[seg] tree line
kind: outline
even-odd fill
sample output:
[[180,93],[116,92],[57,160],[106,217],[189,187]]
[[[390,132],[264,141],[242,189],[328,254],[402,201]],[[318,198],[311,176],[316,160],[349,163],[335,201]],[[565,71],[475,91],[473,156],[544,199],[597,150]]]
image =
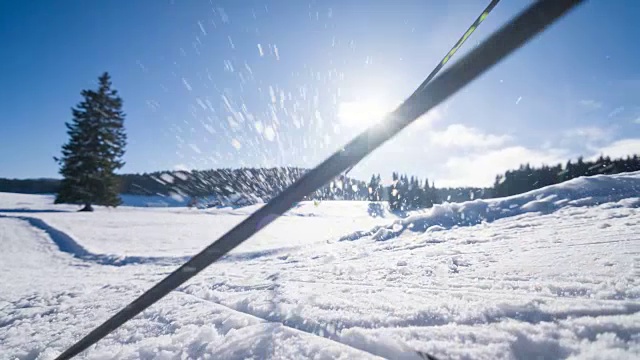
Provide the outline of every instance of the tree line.
[[474,187],[438,188],[426,178],[423,180],[415,176],[410,176],[393,172],[391,176],[391,183],[384,185],[380,174],[376,174],[372,176],[368,183],[368,195],[367,200],[372,201],[388,201],[390,210],[395,211],[407,211],[424,208],[429,208],[444,201],[451,202],[461,202],[481,198],[489,197],[491,193],[490,189]]
[[428,178],[423,181],[414,176],[409,177],[405,174],[399,174],[393,171],[391,184],[385,188],[381,183],[381,178],[379,174],[372,176],[369,185],[370,201],[388,200],[390,210],[395,211],[407,211],[422,208],[428,208],[439,202],[439,198],[434,183],[430,185]]
[[[305,198],[308,200],[353,200],[388,201],[391,211],[405,211],[422,208],[427,208],[442,202],[459,202],[483,198],[510,196],[558,183],[578,177],[602,174],[611,174],[633,171],[640,171],[640,158],[635,155],[624,158],[612,159],[602,156],[592,161],[585,161],[582,157],[562,165],[533,167],[526,164],[497,176],[492,188],[461,187],[457,188],[437,188],[430,180],[393,172],[390,181],[383,183],[380,174],[372,175],[368,183],[342,175]],[[186,197],[228,196],[232,194],[250,194],[267,202],[294,182],[308,170],[303,168],[289,167],[269,168],[216,169],[187,171],[160,171],[151,173],[114,175],[117,183],[116,193],[125,194],[169,196],[175,194]],[[62,180],[52,179],[0,179],[0,191],[5,192],[32,193],[58,193]]]
[[574,162],[570,160],[564,165],[560,164],[552,166],[545,165],[538,167],[533,167],[528,164],[524,164],[515,170],[509,170],[503,175],[497,175],[492,190],[492,197],[501,197],[514,195],[530,191],[550,185],[556,184],[582,176],[591,176],[601,174],[615,174],[625,172],[640,171],[640,159],[637,154],[623,158],[612,159],[607,156],[603,156],[591,161],[586,161],[581,157]]

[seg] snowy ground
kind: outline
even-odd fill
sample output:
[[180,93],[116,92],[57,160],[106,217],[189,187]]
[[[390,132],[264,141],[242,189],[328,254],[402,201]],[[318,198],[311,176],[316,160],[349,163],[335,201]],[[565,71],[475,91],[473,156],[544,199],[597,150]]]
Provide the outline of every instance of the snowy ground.
[[[442,359],[481,359],[570,358],[617,359],[640,358],[640,173],[579,179],[512,198],[443,205],[400,220],[387,213],[373,218],[368,202],[343,202],[303,203],[233,252],[80,356],[87,359],[286,358],[342,359],[365,358],[418,359],[415,350],[426,351]],[[51,205],[51,197],[0,193],[0,359],[51,359],[188,258],[257,208],[197,210],[181,208],[134,208],[102,209],[90,214],[69,212],[75,207]]]

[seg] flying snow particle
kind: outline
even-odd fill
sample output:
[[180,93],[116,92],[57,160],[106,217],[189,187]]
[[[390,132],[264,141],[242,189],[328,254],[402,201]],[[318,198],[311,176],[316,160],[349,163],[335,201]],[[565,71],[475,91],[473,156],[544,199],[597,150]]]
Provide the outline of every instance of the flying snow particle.
[[206,37],[207,33],[201,21],[198,21],[198,24],[202,33],[203,33]]
[[234,69],[232,64],[230,60],[224,60],[224,63],[225,71],[232,72],[234,72]]
[[228,122],[230,127],[234,129],[239,127],[240,125],[235,121],[233,116],[227,116],[227,122]]
[[158,110],[159,104],[157,101],[153,100],[147,100],[146,103],[149,108],[154,112]]
[[622,106],[620,106],[609,113],[608,117],[614,117],[618,115],[623,112],[625,108]]
[[235,49],[235,46],[230,36],[228,36],[228,40],[232,49]]
[[260,134],[262,133],[264,129],[264,125],[260,121],[256,121],[254,125],[257,132]]
[[193,151],[199,154],[201,153],[201,151],[197,145],[195,144],[189,144],[189,145]]
[[324,138],[324,142],[326,145],[330,145],[331,143],[331,137],[327,134],[325,134]]
[[180,165],[184,167],[182,170],[177,170],[179,171],[175,173],[175,177],[176,177],[184,181],[188,180],[188,175],[185,173],[189,171],[184,165]]
[[229,17],[226,13],[223,7],[217,7],[217,11],[221,18],[221,21],[224,23],[228,23],[229,21]]
[[275,139],[275,135],[276,135],[274,130],[271,126],[267,126],[264,130],[264,134],[265,138],[269,141],[273,141]]
[[169,183],[173,183],[174,179],[173,176],[167,173],[163,173],[165,174],[160,175],[160,177],[164,182]]
[[276,103],[276,97],[275,92],[272,86],[270,84],[269,89],[269,91],[271,99],[272,104],[273,103]]
[[517,99],[515,104],[517,105],[522,100],[522,96],[519,96],[518,99]]
[[138,60],[136,62],[142,71],[146,73],[148,72],[147,68]]
[[276,112],[274,108],[273,107],[269,110],[271,110],[271,116],[272,120],[275,124],[279,124],[280,123]]
[[170,192],[169,195],[170,197],[176,201],[180,202],[184,201],[184,197],[179,194],[174,192]]
[[188,91],[192,91],[192,88],[188,81],[184,78],[182,78],[183,83],[186,88]]
[[264,54],[261,44],[257,44],[257,45],[259,52],[260,57],[263,57],[264,55]]
[[274,43],[273,47],[275,55],[277,60],[280,60],[279,53],[277,46]]
[[231,145],[237,150],[239,150],[242,146],[240,142],[236,139],[234,139],[231,141]]

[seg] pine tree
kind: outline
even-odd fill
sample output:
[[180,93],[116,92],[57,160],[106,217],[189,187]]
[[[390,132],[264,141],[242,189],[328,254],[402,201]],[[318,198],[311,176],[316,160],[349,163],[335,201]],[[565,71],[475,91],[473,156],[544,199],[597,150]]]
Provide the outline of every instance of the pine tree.
[[409,188],[407,175],[405,174],[404,174],[400,176],[397,188],[398,189],[398,193],[400,208],[401,211],[407,211],[408,209],[408,188]]
[[394,172],[392,174],[392,183],[389,187],[388,192],[389,209],[394,211],[400,209],[399,192],[398,186],[399,184],[398,174]]
[[372,175],[372,176],[368,185],[368,200],[371,201],[379,201],[379,198],[377,192],[379,184],[378,185],[378,180],[375,175]]
[[432,180],[430,191],[430,200],[433,207],[433,204],[440,204],[441,202],[440,198],[439,198],[435,184],[434,180],[433,182]]
[[376,201],[382,201],[383,199],[384,188],[383,187],[381,178],[380,174],[377,174],[376,178],[375,178],[377,186],[374,191]]
[[69,140],[62,148],[62,159],[54,158],[61,165],[60,174],[64,177],[54,203],[84,204],[82,211],[92,211],[92,205],[118,206],[121,202],[118,193],[118,180],[114,172],[124,165],[122,158],[126,144],[126,136],[123,125],[125,115],[122,111],[122,99],[118,96],[117,91],[111,88],[111,82],[109,74],[105,72],[99,79],[99,86],[97,90],[84,90],[80,93],[84,99],[72,111],[73,117],[72,121],[65,124],[68,130]]

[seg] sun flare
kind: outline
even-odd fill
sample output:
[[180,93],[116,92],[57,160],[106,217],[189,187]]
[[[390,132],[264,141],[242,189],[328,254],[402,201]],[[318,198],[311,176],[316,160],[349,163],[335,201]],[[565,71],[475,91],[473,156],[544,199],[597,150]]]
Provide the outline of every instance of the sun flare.
[[357,128],[366,128],[375,124],[382,120],[385,116],[396,108],[398,104],[388,101],[377,99],[369,98],[367,99],[361,99],[353,101],[345,101],[339,104],[337,116],[341,124],[348,127]]

